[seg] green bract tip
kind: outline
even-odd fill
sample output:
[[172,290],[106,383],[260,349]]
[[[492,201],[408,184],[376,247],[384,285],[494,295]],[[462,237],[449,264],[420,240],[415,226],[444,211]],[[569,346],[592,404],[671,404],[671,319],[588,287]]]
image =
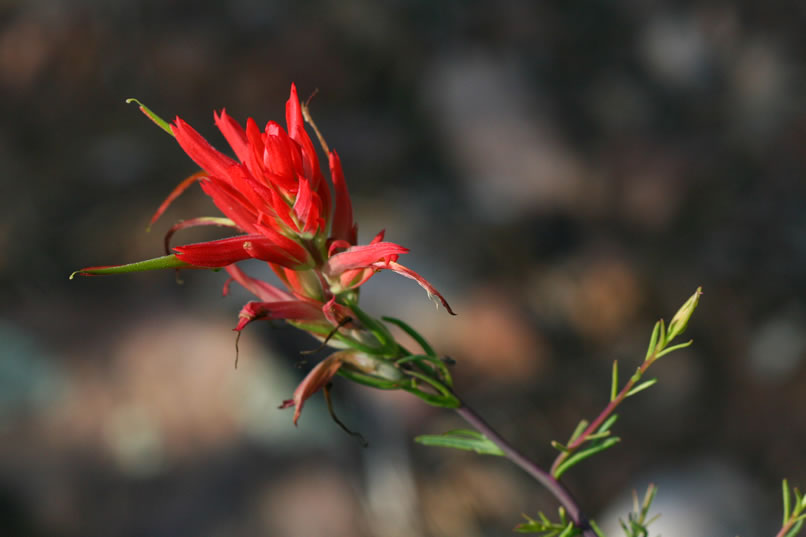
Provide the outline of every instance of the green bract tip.
[[174,136],[174,134],[170,125],[170,124],[161,118],[138,100],[134,98],[129,98],[124,101],[128,104],[133,103],[138,105],[140,109],[145,115],[166,132],[172,136]]

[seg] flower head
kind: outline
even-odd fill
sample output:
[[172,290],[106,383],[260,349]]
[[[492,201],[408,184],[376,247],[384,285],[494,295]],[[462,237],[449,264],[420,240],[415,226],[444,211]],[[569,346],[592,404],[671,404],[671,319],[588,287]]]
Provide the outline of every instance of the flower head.
[[[230,276],[224,290],[235,280],[259,299],[248,303],[240,311],[236,331],[259,319],[284,319],[327,341],[334,331],[338,332],[337,342],[358,348],[367,353],[387,353],[398,346],[388,347],[388,338],[378,335],[384,330],[366,326],[357,307],[358,289],[380,270],[391,270],[415,281],[453,313],[442,295],[418,273],[398,263],[399,256],[408,252],[408,248],[384,240],[383,230],[368,244],[358,245],[352,206],[338,154],[328,148],[297,96],[293,83],[286,106],[286,127],[270,120],[262,130],[251,117],[243,127],[224,110],[214,114],[214,121],[231,148],[234,158],[215,149],[192,127],[178,116],[170,125],[141,104],[141,110],[176,139],[180,146],[201,169],[179,184],[156,211],[152,224],[183,191],[197,182],[225,217],[194,217],[174,225],[166,236],[167,256],[126,265],[85,268],[77,272],[86,275],[105,274],[164,268],[224,268]],[[189,227],[208,225],[232,228],[237,234],[227,238],[169,248],[169,242],[174,233]],[[315,367],[317,382],[310,381],[294,395],[298,413],[303,400],[334,375],[349,354],[341,354]],[[285,286],[287,291],[247,275],[235,264],[248,258],[266,261]],[[305,120],[310,123],[327,155],[331,186],[322,173],[314,145],[305,128]]]

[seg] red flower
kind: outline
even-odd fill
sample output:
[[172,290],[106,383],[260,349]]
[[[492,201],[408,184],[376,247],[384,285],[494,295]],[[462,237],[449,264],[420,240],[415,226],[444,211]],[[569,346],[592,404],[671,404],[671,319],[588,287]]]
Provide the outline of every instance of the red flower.
[[[384,240],[382,231],[367,245],[357,245],[357,230],[340,160],[335,151],[327,151],[333,194],[321,171],[313,143],[304,128],[303,110],[295,87],[293,83],[286,107],[286,129],[271,121],[261,131],[253,119],[248,119],[244,128],[224,111],[214,114],[215,121],[238,160],[217,151],[191,126],[178,117],[170,126],[144,107],[142,111],[173,134],[183,150],[203,169],[178,185],[153,216],[152,223],[162,214],[173,200],[194,182],[199,182],[204,191],[227,218],[201,217],[180,222],[171,229],[168,238],[182,228],[213,224],[232,228],[242,233],[229,238],[174,247],[175,254],[155,261],[115,267],[91,267],[78,272],[84,274],[99,274],[156,268],[227,268],[231,276],[253,292],[261,301],[248,304],[241,313],[239,329],[252,320],[260,318],[279,318],[312,321],[313,310],[318,308],[323,318],[335,325],[343,313],[337,296],[357,289],[378,271],[388,269],[415,280],[432,296],[436,296],[449,312],[453,313],[444,298],[420,275],[396,262],[408,249]],[[265,283],[257,284],[232,265],[250,257],[266,261],[289,288],[290,294]],[[269,300],[266,293],[272,287]]]
[[[166,234],[166,251],[173,233],[188,227],[214,225],[235,229],[240,234],[228,238],[174,247],[175,254],[121,266],[89,267],[77,272],[84,275],[119,273],[162,268],[225,268],[230,277],[223,291],[235,280],[258,298],[242,307],[235,330],[239,331],[256,319],[284,319],[322,339],[335,336],[332,344],[363,349],[336,352],[315,367],[283,406],[295,406],[295,424],[305,400],[328,383],[343,365],[376,377],[385,366],[384,379],[401,380],[399,368],[383,361],[388,348],[378,329],[362,325],[359,319],[369,322],[356,305],[358,289],[379,270],[392,270],[419,283],[431,298],[435,296],[453,314],[445,299],[422,276],[396,262],[409,249],[385,240],[383,230],[367,245],[358,245],[352,206],[338,154],[329,150],[317,131],[317,135],[327,154],[333,193],[322,173],[313,143],[304,128],[303,110],[293,84],[286,106],[286,129],[271,121],[261,130],[253,119],[248,119],[244,128],[223,110],[213,116],[237,160],[214,149],[200,134],[178,116],[171,126],[141,104],[141,109],[160,126],[175,137],[181,148],[203,169],[181,182],[161,205],[152,219],[152,225],[176,197],[197,181],[225,217],[197,217],[177,223]],[[235,263],[251,258],[265,260],[289,290],[247,276]],[[381,358],[372,357],[375,348]]]

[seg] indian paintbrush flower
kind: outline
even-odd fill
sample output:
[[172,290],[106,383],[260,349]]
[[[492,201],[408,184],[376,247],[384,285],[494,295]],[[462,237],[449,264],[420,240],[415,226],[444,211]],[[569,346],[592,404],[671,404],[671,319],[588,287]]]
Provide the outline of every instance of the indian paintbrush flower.
[[[179,184],[154,214],[152,225],[182,192],[197,182],[225,217],[195,217],[172,226],[166,237],[167,256],[127,265],[84,268],[78,274],[95,275],[165,268],[225,269],[230,277],[225,287],[225,294],[231,281],[236,281],[259,299],[246,304],[239,313],[238,331],[257,319],[283,319],[327,341],[335,334],[333,345],[359,347],[367,359],[373,354],[401,354],[400,346],[382,341],[380,323],[371,323],[357,307],[358,289],[379,270],[391,270],[416,281],[431,297],[435,297],[453,314],[443,296],[419,274],[397,262],[409,249],[385,240],[382,230],[368,244],[358,245],[352,206],[338,153],[330,151],[316,130],[327,157],[333,191],[323,175],[314,145],[305,128],[303,110],[293,83],[286,106],[286,129],[272,120],[261,130],[251,117],[243,127],[223,110],[214,114],[214,121],[233,151],[235,159],[215,149],[194,129],[178,116],[170,125],[141,104],[141,110],[176,139],[182,149],[202,169]],[[305,399],[324,384],[346,363],[358,363],[355,354],[336,354],[314,368],[290,401],[297,406],[295,421]],[[170,248],[169,242],[174,233],[188,227],[215,225],[233,229],[238,233],[231,237]],[[264,260],[285,284],[287,291],[245,274],[235,263],[249,259]]]

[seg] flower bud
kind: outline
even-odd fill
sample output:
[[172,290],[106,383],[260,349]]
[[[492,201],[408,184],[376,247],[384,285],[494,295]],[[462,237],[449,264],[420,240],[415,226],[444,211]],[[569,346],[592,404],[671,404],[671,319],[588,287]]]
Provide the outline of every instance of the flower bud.
[[669,323],[667,333],[666,342],[668,342],[684,332],[690,319],[698,304],[699,298],[702,293],[701,287],[698,287],[695,292],[677,312]]

